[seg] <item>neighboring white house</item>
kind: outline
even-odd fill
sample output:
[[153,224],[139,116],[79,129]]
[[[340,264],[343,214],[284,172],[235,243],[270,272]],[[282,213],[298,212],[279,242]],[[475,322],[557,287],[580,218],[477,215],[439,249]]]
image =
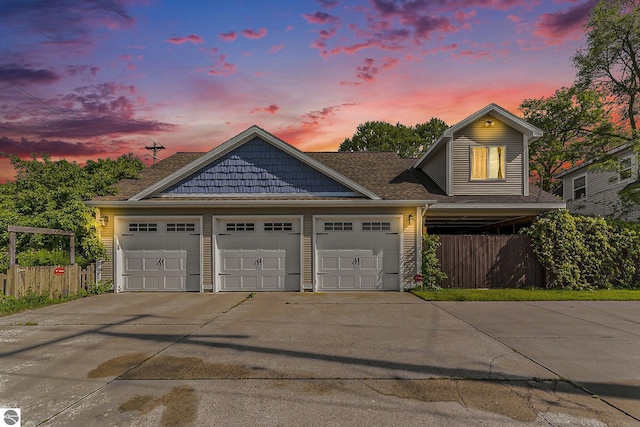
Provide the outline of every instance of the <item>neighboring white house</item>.
[[635,220],[640,219],[640,208],[625,206],[618,194],[620,190],[638,181],[638,155],[629,144],[625,144],[612,150],[608,153],[618,159],[620,167],[619,171],[598,169],[591,160],[557,175],[556,179],[562,180],[562,197],[567,203],[567,209],[572,213],[587,215],[607,216],[618,219]]

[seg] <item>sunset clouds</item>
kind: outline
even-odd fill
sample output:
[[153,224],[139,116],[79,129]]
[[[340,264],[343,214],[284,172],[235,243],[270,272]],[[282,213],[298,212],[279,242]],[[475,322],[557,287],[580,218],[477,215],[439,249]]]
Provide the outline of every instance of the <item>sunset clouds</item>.
[[255,123],[304,150],[333,150],[363,122],[377,120],[413,125],[437,116],[451,124],[493,101],[515,112],[523,99],[545,96],[574,80],[570,59],[584,39],[583,28],[595,0],[540,1],[510,0],[312,0],[268,4],[252,0],[240,3],[196,1],[185,4],[131,0],[61,0],[54,2],[34,0],[8,0],[0,8],[0,152],[26,156],[31,152],[45,152],[79,161],[130,153],[145,156],[144,143],[150,135],[166,147],[165,156],[177,151],[209,150]]

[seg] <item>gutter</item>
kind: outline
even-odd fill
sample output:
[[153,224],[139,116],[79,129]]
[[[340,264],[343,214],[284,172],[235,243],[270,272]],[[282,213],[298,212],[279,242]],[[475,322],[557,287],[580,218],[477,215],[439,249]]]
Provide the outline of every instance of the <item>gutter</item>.
[[436,204],[436,200],[346,200],[249,200],[245,199],[237,200],[159,200],[124,201],[88,201],[84,203],[88,206],[103,208],[145,208],[152,207],[157,209],[174,208],[206,207],[215,208],[240,207],[307,207],[311,206],[324,207],[407,207],[424,206],[425,211],[428,206]]

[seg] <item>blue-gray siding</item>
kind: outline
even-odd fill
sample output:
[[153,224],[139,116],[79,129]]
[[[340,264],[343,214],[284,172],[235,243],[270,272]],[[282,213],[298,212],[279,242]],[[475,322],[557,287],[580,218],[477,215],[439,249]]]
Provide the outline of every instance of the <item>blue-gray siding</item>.
[[256,137],[164,191],[168,194],[293,194],[318,193],[352,193],[350,189],[272,145]]

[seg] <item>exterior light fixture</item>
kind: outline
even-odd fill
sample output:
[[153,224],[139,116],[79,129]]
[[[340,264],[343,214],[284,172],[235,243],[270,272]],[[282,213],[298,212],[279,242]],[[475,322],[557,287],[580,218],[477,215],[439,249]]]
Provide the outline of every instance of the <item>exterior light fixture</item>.
[[490,127],[494,125],[493,121],[489,120],[486,120],[485,123],[485,127]]
[[413,225],[414,221],[414,216],[411,214],[408,215],[408,220],[410,225]]

